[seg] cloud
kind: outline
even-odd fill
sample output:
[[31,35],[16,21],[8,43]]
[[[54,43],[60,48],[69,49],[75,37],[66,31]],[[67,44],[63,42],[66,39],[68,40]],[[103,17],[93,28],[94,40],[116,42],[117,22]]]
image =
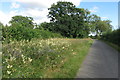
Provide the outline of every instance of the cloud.
[[18,14],[18,11],[17,10],[11,11],[8,13],[6,13],[0,10],[0,23],[1,21],[4,25],[8,24],[9,25],[8,23],[11,19],[13,16]]
[[[119,0],[84,0],[81,2],[119,2]],[[0,2],[14,2],[16,0],[0,0]],[[78,0],[74,0],[72,1],[77,1]],[[58,1],[59,0],[57,0],[57,1]],[[77,3],[78,2],[76,2],[76,3]]]
[[8,19],[6,14],[3,13],[5,12],[0,11],[0,18],[1,16],[0,21],[1,22],[2,22],[5,26],[6,22],[8,22]]
[[22,3],[24,7],[33,8],[38,7],[42,8],[46,8],[50,7],[53,3],[55,3],[59,1],[66,1],[71,2],[75,5],[78,6],[82,0],[47,0],[41,1],[43,0],[15,0],[18,2]]
[[27,10],[23,12],[21,12],[17,13],[20,15],[33,17],[34,18],[34,22],[36,22],[38,24],[42,22],[46,22],[44,21],[49,22],[49,19],[47,18],[48,12],[48,10],[46,9],[41,10],[37,9],[27,9]]
[[108,17],[100,17],[103,19],[108,19]]
[[[28,16],[33,17],[35,23],[36,22],[37,24],[47,21],[45,22],[49,22],[49,19],[47,18],[48,12],[48,8],[54,3],[58,2],[59,0],[43,0],[45,1],[39,0],[11,0],[11,4],[10,8],[15,8],[15,11],[14,9],[10,9],[12,10],[6,13],[2,11],[0,13],[0,17],[3,19],[0,19],[0,21],[4,24],[8,24],[8,23],[11,19],[11,17],[17,15]],[[79,6],[81,1],[82,0],[60,0],[61,1],[65,1],[72,2],[74,5]]]
[[19,8],[20,6],[20,5],[14,2],[13,2],[11,6],[11,8]]
[[83,0],[83,2],[119,2],[119,0]]
[[95,6],[95,8],[94,6],[91,10],[90,8],[90,12],[95,13],[97,12],[99,8]]

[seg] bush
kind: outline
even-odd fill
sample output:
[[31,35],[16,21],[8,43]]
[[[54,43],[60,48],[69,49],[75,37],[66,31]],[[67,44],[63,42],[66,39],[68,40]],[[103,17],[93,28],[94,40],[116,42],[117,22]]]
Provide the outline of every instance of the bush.
[[56,38],[63,37],[59,34],[50,32],[50,31],[43,30],[37,29],[33,29],[25,27],[18,25],[19,26],[15,26],[5,27],[3,29],[3,35],[4,41],[9,42],[11,41],[9,40],[18,40],[16,41],[25,40],[29,40],[29,41],[33,38],[43,38],[44,39],[49,38],[53,38],[58,37]]
[[101,39],[111,42],[119,46],[120,46],[120,42],[119,44],[120,38],[120,29],[116,29],[118,30],[115,30],[109,33],[107,33],[101,36]]

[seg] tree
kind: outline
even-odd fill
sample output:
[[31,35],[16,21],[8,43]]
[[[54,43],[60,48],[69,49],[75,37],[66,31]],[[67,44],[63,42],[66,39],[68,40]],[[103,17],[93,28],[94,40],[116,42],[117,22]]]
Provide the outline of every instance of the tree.
[[[49,17],[52,24],[52,26],[50,26],[50,27],[54,28],[51,30],[54,31],[61,33],[63,36],[76,38],[77,37],[84,37],[86,33],[88,36],[89,30],[88,25],[84,25],[85,21],[85,17],[89,16],[88,15],[89,13],[89,11],[85,10],[82,8],[76,8],[75,5],[74,5],[70,2],[57,2],[56,6],[54,3],[49,9],[49,12],[48,17]],[[50,28],[49,27],[48,25],[48,28],[49,29],[52,29]],[[86,19],[87,22],[87,19],[87,18]],[[88,22],[85,23],[88,24],[86,23]]]
[[98,33],[98,26],[97,26],[99,21],[101,21],[101,18],[98,16],[94,14],[93,14],[91,15],[90,16],[90,23],[92,27],[91,30],[91,32],[94,32]]
[[31,17],[29,17],[25,16],[27,17],[21,16],[13,16],[10,22],[9,20],[9,22],[11,25],[12,26],[20,25],[24,27],[33,28],[34,28],[33,18]]
[[102,35],[102,34],[107,32],[107,33],[111,31],[112,29],[112,25],[110,25],[110,22],[112,21],[106,20],[107,21],[103,20],[105,21],[100,21],[98,22],[98,26],[99,34]]

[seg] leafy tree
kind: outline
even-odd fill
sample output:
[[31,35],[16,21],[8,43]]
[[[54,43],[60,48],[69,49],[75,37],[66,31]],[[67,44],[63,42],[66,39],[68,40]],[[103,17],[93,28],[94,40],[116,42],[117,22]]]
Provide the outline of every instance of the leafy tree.
[[10,26],[15,26],[16,24],[19,25],[24,26],[22,27],[34,28],[33,18],[31,17],[29,17],[25,16],[27,17],[21,16],[13,16],[11,20],[11,21],[8,22],[12,25]]
[[99,21],[101,21],[101,18],[98,16],[94,14],[92,14],[89,19],[90,19],[90,23],[92,27],[91,30],[91,32],[96,32],[98,35],[98,26],[97,26]]
[[97,27],[98,25],[98,31],[96,32],[99,32],[99,35],[102,35],[102,33],[109,32],[112,30],[112,26],[110,24],[111,21],[106,20],[108,21],[103,20],[105,21],[99,21]]
[[[61,33],[63,36],[76,38],[77,37],[83,37],[87,34],[88,36],[89,30],[89,29],[87,25],[88,24],[87,22],[87,18],[86,18],[90,12],[87,10],[85,10],[81,8],[76,8],[75,5],[74,5],[70,2],[57,2],[56,6],[54,3],[51,7],[50,9],[49,7],[49,12],[48,16],[51,20],[50,19],[52,26],[49,27],[48,25],[48,29],[52,29],[50,27],[54,28],[51,30],[54,31]],[[86,26],[85,23],[85,17],[86,19]]]
[[115,30],[114,30],[110,32],[104,33],[101,37],[101,39],[111,42],[119,46],[120,48],[120,41],[119,43],[120,39],[120,35],[119,37],[120,33],[120,28]]

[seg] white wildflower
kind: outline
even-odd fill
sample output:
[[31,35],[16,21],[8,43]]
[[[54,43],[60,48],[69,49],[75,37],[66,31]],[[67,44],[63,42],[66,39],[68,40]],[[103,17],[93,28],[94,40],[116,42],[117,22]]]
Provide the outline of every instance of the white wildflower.
[[65,61],[62,60],[61,62],[63,63]]
[[12,68],[13,66],[8,64],[7,68]]
[[5,59],[6,62],[10,61],[8,60],[10,59]]
[[22,53],[21,57],[25,56],[23,55]]
[[8,74],[11,74],[11,71],[7,71]]
[[28,58],[31,63],[32,59],[30,58]]

